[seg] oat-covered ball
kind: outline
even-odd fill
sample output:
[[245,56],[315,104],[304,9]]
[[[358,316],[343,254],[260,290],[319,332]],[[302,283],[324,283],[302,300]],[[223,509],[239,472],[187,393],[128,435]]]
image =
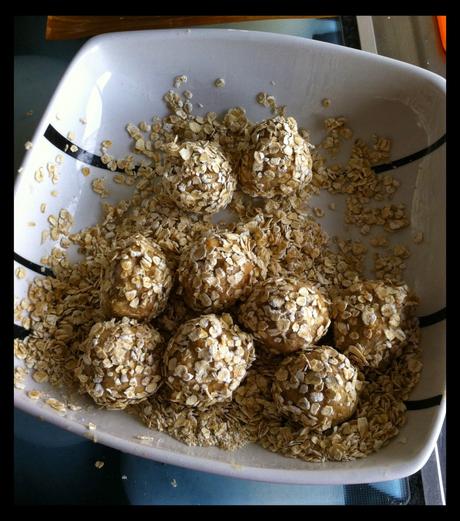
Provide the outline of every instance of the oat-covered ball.
[[240,306],[238,316],[241,323],[252,332],[254,336],[264,347],[273,352],[280,353],[289,353],[306,347],[317,342],[327,331],[330,324],[327,299],[310,283],[293,277],[275,277],[266,280],[256,285],[247,300]]
[[231,201],[236,185],[236,177],[233,173],[230,164],[221,147],[218,143],[207,141],[187,141],[179,145],[172,143],[165,148],[167,155],[163,169],[164,190],[169,197],[180,209],[201,214],[213,214],[226,207]]
[[186,303],[193,309],[204,312],[219,311],[232,306],[238,300],[247,296],[257,279],[266,275],[266,268],[262,261],[253,253],[249,234],[221,233],[212,232],[204,235],[183,252],[180,261],[178,271],[178,278],[183,290]]
[[299,135],[296,119],[289,117],[278,116],[263,121],[256,125],[252,131],[249,145],[242,155],[238,175],[241,188],[246,194],[255,197],[271,198],[278,195],[292,195],[312,180],[312,160],[308,143]]
[[253,341],[250,335],[242,331],[238,326],[234,324],[230,315],[225,313],[220,316],[209,314],[185,322],[170,340],[164,355],[164,367],[166,374],[166,382],[171,390],[170,399],[175,402],[197,407],[205,407],[231,399],[234,390],[240,385],[255,357]]
[[166,259],[159,245],[138,234],[133,237],[122,241],[116,249],[105,270],[100,289],[101,305],[107,316],[124,317],[149,320],[160,314],[165,308],[172,285],[172,276]]
[[399,355],[407,343],[405,328],[407,320],[413,317],[417,300],[410,292],[406,284],[397,284],[387,281],[371,280],[358,282],[350,286],[339,295],[333,299],[331,312],[333,320],[333,325],[335,344],[338,349],[346,354],[359,367],[369,366],[375,368],[385,365],[390,359]]
[[161,380],[162,337],[156,330],[147,325],[125,317],[120,320],[114,319],[109,321],[96,323],[91,329],[88,336],[80,347],[81,355],[75,370],[76,377],[80,384],[81,391],[89,394],[97,404],[109,409],[123,409],[129,405],[139,403],[157,391]]
[[351,363],[348,358],[331,347],[325,346],[311,346],[284,359],[275,374],[275,378],[272,388],[273,398],[280,412],[285,414],[295,421],[315,430],[323,431],[350,418],[354,412],[357,404],[360,383],[357,379],[358,371]]

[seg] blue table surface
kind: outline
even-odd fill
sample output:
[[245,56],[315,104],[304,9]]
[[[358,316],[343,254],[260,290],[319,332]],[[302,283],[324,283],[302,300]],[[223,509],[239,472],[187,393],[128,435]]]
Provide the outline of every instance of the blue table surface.
[[[270,484],[216,476],[134,457],[74,435],[15,409],[14,427],[15,432],[14,461],[15,499],[17,504],[66,504],[201,505],[272,505],[404,504],[408,502],[410,494],[408,480],[389,481],[370,485],[338,486],[310,486]],[[24,152],[24,142],[30,139],[52,94],[71,59],[86,40],[45,41],[46,17],[21,16],[15,19],[15,98],[14,102],[15,172],[19,168]],[[224,26],[285,33],[325,40],[339,44],[343,43],[340,22],[336,20],[284,20],[277,21],[230,24]],[[94,466],[97,460],[105,463],[100,470]]]
[[[409,494],[407,480],[388,481],[369,485],[337,486],[314,486],[273,484],[223,477],[164,464],[125,454],[75,435],[16,410],[14,427],[15,431],[15,498],[17,504],[60,504],[181,505],[333,505],[356,504],[401,504],[408,502]],[[98,470],[95,465],[96,461],[104,462],[104,466]]]

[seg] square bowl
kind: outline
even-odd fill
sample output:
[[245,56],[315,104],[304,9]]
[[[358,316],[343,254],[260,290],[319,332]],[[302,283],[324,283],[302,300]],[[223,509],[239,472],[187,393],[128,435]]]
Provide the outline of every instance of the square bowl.
[[[91,190],[92,177],[81,176],[80,169],[94,158],[81,150],[97,155],[100,142],[110,138],[114,144],[111,153],[119,158],[129,153],[129,140],[125,132],[126,124],[167,114],[161,97],[172,88],[173,78],[184,73],[189,79],[185,87],[193,92],[193,103],[205,105],[196,113],[220,112],[235,106],[244,106],[253,122],[268,117],[267,110],[255,102],[256,93],[267,90],[296,117],[300,126],[310,129],[313,143],[320,141],[324,117],[345,115],[356,136],[367,138],[374,133],[392,138],[392,163],[379,168],[380,172],[388,170],[402,183],[396,198],[408,206],[412,229],[424,232],[424,242],[414,248],[407,262],[406,280],[419,296],[424,370],[408,404],[407,423],[388,445],[366,458],[349,462],[309,463],[272,453],[252,444],[232,453],[215,448],[189,447],[163,433],[151,431],[127,413],[99,410],[68,411],[63,416],[41,401],[32,401],[25,395],[28,389],[41,389],[59,400],[60,390],[25,379],[25,389],[15,389],[15,407],[83,436],[90,421],[97,425],[97,441],[123,451],[166,463],[229,476],[272,482],[307,484],[345,484],[374,482],[405,477],[417,471],[425,464],[435,446],[445,414],[445,79],[417,67],[357,50],[295,37],[256,32],[212,29],[185,29],[113,33],[92,38],[79,50],[62,79],[34,135],[32,148],[27,152],[15,185],[15,272],[21,265],[27,273],[24,279],[15,278],[15,298],[26,297],[28,284],[39,272],[40,259],[51,251],[52,241],[41,244],[40,231],[47,227],[46,215],[40,212],[40,203],[47,203],[47,214],[57,214],[62,207],[68,209],[75,217],[74,232],[101,220],[100,198]],[[54,161],[57,154],[62,154],[61,178],[55,187],[48,178],[39,184],[33,178],[38,167]],[[127,187],[111,183],[107,170],[92,166],[92,171],[108,180],[112,203],[128,195]],[[343,219],[328,214],[321,223],[328,232],[345,235]],[[62,147],[70,130],[79,149],[77,153]],[[398,240],[409,241],[411,229],[398,233]],[[225,88],[216,88],[213,84],[216,78],[225,78]],[[332,105],[326,110],[320,102],[327,97]],[[148,443],[135,438],[140,435],[153,437]],[[49,195],[53,188],[59,192],[57,198]],[[18,335],[27,333],[15,327]],[[15,359],[15,367],[24,363]]]

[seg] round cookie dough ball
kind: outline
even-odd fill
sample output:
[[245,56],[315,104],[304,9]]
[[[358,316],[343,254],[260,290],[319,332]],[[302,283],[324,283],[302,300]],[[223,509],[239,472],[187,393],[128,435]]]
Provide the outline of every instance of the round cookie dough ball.
[[119,320],[113,319],[109,321],[96,323],[91,329],[88,336],[80,347],[81,355],[75,370],[75,375],[80,384],[81,391],[89,394],[97,404],[109,409],[123,409],[132,404],[140,403],[158,390],[161,378],[162,337],[156,330],[147,325],[126,317]]
[[264,265],[252,251],[250,239],[247,234],[223,233],[213,233],[205,235],[193,243],[190,248],[186,249],[181,257],[178,270],[178,278],[183,290],[185,300],[188,306],[195,310],[205,312],[213,312],[222,310],[231,306],[238,300],[247,296],[257,279],[266,275],[266,269]]
[[336,347],[345,354],[358,366],[362,368],[366,366],[374,368],[383,366],[393,358],[400,355],[407,342],[407,336],[405,332],[408,320],[413,317],[417,299],[411,294],[407,285],[377,280],[370,280],[354,283],[339,295],[333,299],[331,312],[333,320],[334,339]]
[[325,346],[311,346],[298,353],[293,354],[285,358],[276,372],[272,390],[273,398],[280,412],[287,415],[293,420],[315,430],[324,431],[350,418],[354,413],[358,399],[358,391],[360,384],[357,379],[358,371],[345,356],[331,347]]
[[292,277],[275,277],[266,280],[256,285],[246,301],[240,306],[238,314],[239,320],[267,350],[277,353],[287,353],[299,350],[317,342],[326,333],[330,323],[327,300],[311,283]]
[[101,285],[100,294],[102,307],[107,316],[124,317],[149,320],[157,316],[165,309],[172,284],[172,276],[166,258],[158,245],[138,234],[132,238],[122,241],[120,245],[115,251],[106,268]]
[[174,144],[168,145],[167,150],[168,154],[163,169],[164,190],[170,199],[182,210],[203,214],[213,214],[223,209],[230,203],[237,184],[236,177],[233,173],[230,164],[221,147],[218,143],[207,141],[199,141],[193,142],[187,141],[180,145]]
[[190,406],[205,408],[216,403],[230,400],[234,391],[240,384],[255,358],[253,341],[250,335],[242,331],[238,326],[234,324],[230,315],[226,314],[219,316],[208,314],[185,322],[170,340],[164,355],[164,366],[166,374],[166,383],[171,388],[170,400]]
[[238,175],[241,188],[246,194],[255,197],[271,198],[278,195],[288,196],[293,194],[311,181],[312,177],[312,159],[307,142],[299,135],[295,118],[278,116],[261,122],[255,126],[251,134],[249,147],[242,154]]

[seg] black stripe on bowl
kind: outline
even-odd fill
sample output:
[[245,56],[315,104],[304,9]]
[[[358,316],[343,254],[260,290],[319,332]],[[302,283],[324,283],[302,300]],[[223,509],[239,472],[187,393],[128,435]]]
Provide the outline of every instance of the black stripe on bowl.
[[[88,165],[103,169],[109,170],[108,166],[102,162],[101,157],[85,150],[79,147],[59,133],[51,124],[49,124],[43,136],[52,144],[66,154]],[[114,172],[124,173],[124,170],[117,168]],[[77,146],[77,151],[72,151],[71,149],[72,145]],[[136,167],[132,170],[137,171]]]
[[54,277],[54,273],[51,269],[34,263],[24,258],[15,252],[14,253],[14,260],[23,266],[41,275]]
[[446,133],[443,136],[431,145],[419,151],[412,154],[386,164],[379,165],[372,167],[375,173],[377,174],[392,170],[410,163],[419,159],[429,154],[441,146],[446,142]]
[[426,327],[441,322],[446,319],[446,307],[443,308],[431,314],[419,317],[419,323],[420,327]]
[[[87,164],[93,166],[103,169],[110,170],[102,161],[100,157],[79,147],[75,152],[70,151],[72,145],[77,146],[62,135],[50,124],[49,124],[43,136],[51,143],[66,154]],[[376,174],[382,173],[410,163],[427,155],[438,148],[446,142],[446,135],[443,136],[431,145],[421,150],[392,162],[374,166],[373,169]],[[114,171],[122,173],[125,171],[118,168]],[[137,167],[133,169],[136,171]]]
[[14,338],[21,339],[23,339],[27,337],[30,333],[30,331],[23,327],[17,324],[14,324]]
[[418,410],[425,409],[441,405],[442,395],[437,395],[425,399],[417,400],[410,401],[410,400],[404,402],[408,410]]

